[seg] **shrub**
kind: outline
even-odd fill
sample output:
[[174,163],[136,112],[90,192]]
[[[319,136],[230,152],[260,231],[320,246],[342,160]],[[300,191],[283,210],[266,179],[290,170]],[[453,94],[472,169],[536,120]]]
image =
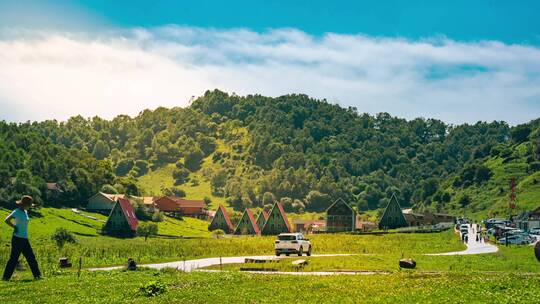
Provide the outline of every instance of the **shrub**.
[[182,189],[178,187],[170,187],[172,188],[168,188],[162,189],[162,191],[163,195],[168,196],[185,197],[186,195],[185,191]]
[[172,175],[175,180],[175,185],[179,185],[183,184],[187,181],[188,181],[189,172],[187,169],[183,168],[175,168],[173,171]]
[[152,221],[155,222],[162,222],[163,220],[163,213],[158,210],[155,210],[152,216]]
[[144,238],[146,243],[147,238],[150,236],[154,236],[158,234],[158,226],[154,223],[142,223],[138,226],[137,231],[137,235],[145,237]]
[[204,157],[204,156],[203,152],[199,149],[198,148],[194,148],[185,155],[185,167],[191,171],[196,171],[200,168],[200,164]]
[[76,239],[74,235],[71,232],[64,228],[59,228],[55,230],[51,237],[51,240],[55,241],[55,242],[59,249],[62,249],[66,243],[76,243]]
[[150,297],[154,297],[167,291],[167,287],[165,284],[158,280],[159,281],[151,281],[147,283],[140,286],[139,288],[139,292],[145,296]]
[[225,232],[224,231],[220,229],[215,229],[217,230],[213,230],[212,233],[213,237],[217,238],[218,239],[222,238],[225,234]]
[[113,186],[108,184],[106,184],[102,186],[101,191],[102,192],[109,194],[116,194],[118,193],[117,189]]

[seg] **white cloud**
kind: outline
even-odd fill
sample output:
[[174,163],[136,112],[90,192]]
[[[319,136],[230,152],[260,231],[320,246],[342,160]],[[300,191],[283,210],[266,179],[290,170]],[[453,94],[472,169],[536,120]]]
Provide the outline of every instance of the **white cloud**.
[[540,48],[523,45],[508,45],[494,41],[466,43],[440,38],[419,41],[351,35],[327,34],[321,37],[315,37],[294,29],[282,29],[259,33],[246,30],[222,30],[169,26],[153,29],[134,29],[101,33],[17,31],[3,32],[0,38],[0,119],[19,121],[55,118],[62,120],[77,114],[88,116],[98,115],[109,118],[119,114],[135,115],[145,108],[186,106],[191,96],[200,96],[205,90],[217,88],[239,94],[259,94],[275,96],[291,93],[303,93],[347,106],[356,106],[360,112],[378,113],[384,111],[406,118],[433,117],[456,123],[484,120],[506,120],[513,124],[540,117]]

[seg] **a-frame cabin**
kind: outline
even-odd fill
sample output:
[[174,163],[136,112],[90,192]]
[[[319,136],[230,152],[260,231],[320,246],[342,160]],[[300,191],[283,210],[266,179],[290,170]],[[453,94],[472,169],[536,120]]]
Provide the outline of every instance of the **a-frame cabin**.
[[219,206],[208,228],[210,232],[211,231],[219,229],[223,230],[226,234],[230,234],[234,232],[234,227],[226,210],[222,205],[219,205]]
[[275,203],[272,209],[269,214],[269,216],[262,230],[262,235],[277,235],[281,233],[288,233],[292,232],[287,216],[281,204],[279,203]]
[[379,222],[379,229],[393,229],[403,227],[409,227],[408,223],[404,215],[400,205],[394,193],[391,198],[383,213]]
[[103,232],[106,234],[120,236],[127,236],[131,237],[136,235],[138,225],[138,221],[135,215],[134,210],[131,204],[128,199],[122,198],[118,198],[117,202],[115,203],[103,228]]
[[235,235],[260,235],[260,230],[256,223],[256,221],[252,212],[250,209],[246,208],[234,232]]
[[326,225],[327,232],[337,232],[356,231],[356,211],[347,203],[341,198],[338,198],[334,203],[327,208],[326,213],[327,214]]
[[260,230],[262,230],[269,216],[267,212],[263,209],[259,215],[257,219],[256,223]]

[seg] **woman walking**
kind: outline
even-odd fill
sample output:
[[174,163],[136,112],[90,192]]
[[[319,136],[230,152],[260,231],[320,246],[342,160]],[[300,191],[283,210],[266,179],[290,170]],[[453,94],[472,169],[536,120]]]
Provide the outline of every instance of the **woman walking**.
[[20,254],[22,253],[26,259],[29,265],[35,279],[41,279],[41,274],[36,259],[28,239],[28,225],[29,219],[27,211],[32,205],[33,201],[32,197],[24,195],[20,200],[16,202],[18,206],[11,214],[6,217],[5,223],[14,229],[11,244],[11,253],[3,274],[3,280],[9,281],[18,262]]

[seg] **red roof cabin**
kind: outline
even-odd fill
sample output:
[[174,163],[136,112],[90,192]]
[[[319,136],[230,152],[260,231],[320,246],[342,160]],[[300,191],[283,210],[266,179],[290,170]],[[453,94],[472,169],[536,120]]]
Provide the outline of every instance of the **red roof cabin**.
[[263,228],[261,231],[263,235],[277,235],[281,233],[288,233],[292,232],[292,230],[286,214],[283,207],[280,203],[275,203]]
[[226,234],[229,234],[234,232],[234,227],[225,208],[221,205],[220,204],[208,228],[210,232],[211,231],[219,229],[223,230]]
[[205,206],[204,201],[200,200],[190,200],[174,197],[164,196],[154,201],[154,205],[158,210],[175,215],[181,216],[202,217],[206,215],[204,208]]
[[255,217],[254,216],[251,210],[246,208],[235,230],[234,234],[237,235],[260,235],[260,230],[256,223]]
[[135,215],[134,210],[129,200],[123,198],[119,198],[113,207],[105,224],[103,228],[103,233],[111,235],[120,236],[125,236],[132,237],[136,235],[138,224],[138,220]]

